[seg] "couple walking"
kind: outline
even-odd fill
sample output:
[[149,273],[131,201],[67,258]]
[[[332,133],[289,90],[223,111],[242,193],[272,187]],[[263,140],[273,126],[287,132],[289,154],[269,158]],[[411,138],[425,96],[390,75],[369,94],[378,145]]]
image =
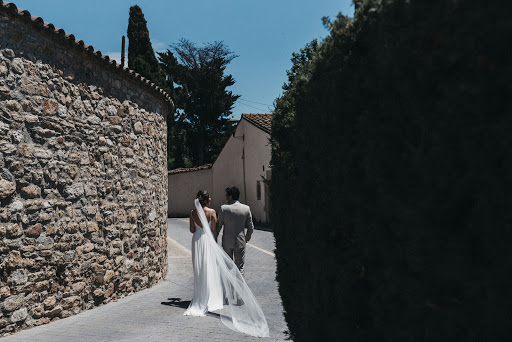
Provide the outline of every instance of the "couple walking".
[[[240,192],[236,187],[226,188],[226,199],[228,203],[222,206],[218,219],[215,210],[209,208],[211,198],[206,190],[198,191],[195,202],[195,207],[190,216],[190,230],[193,234],[192,241],[192,260],[194,272],[194,296],[184,315],[197,316],[204,316],[209,311],[218,311],[222,322],[231,329],[245,333],[252,336],[265,337],[269,336],[268,326],[264,315],[259,305],[244,279],[245,245],[250,240],[253,230],[253,224],[250,209],[247,205],[241,204],[238,200]],[[219,232],[224,229],[221,248],[217,243]]]

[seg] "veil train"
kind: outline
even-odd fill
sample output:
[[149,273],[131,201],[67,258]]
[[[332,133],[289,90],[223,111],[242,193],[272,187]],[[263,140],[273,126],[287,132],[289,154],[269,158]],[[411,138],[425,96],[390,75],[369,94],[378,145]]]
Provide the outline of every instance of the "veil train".
[[195,206],[203,228],[206,233],[208,244],[211,244],[212,260],[205,260],[205,262],[214,262],[218,269],[219,281],[212,282],[215,284],[221,284],[221,288],[210,289],[210,291],[222,291],[222,296],[224,303],[223,307],[219,311],[222,322],[229,328],[252,336],[261,337],[269,337],[269,330],[267,322],[262,310],[237,267],[232,260],[215,241],[202,207],[196,198]]

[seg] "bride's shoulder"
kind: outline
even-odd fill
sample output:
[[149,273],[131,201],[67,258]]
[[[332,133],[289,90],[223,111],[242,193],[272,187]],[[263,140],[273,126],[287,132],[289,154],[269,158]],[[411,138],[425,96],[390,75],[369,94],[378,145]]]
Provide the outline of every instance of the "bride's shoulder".
[[214,209],[210,208],[204,208],[206,209],[205,212],[210,215],[216,215],[216,211]]

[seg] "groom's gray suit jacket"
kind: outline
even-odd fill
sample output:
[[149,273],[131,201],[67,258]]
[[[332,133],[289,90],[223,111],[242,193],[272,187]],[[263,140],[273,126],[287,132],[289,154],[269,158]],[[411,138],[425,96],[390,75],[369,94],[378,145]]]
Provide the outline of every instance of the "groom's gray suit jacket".
[[[252,220],[252,215],[249,206],[243,204],[238,201],[235,201],[221,206],[218,222],[220,231],[224,225],[224,229],[222,243],[223,248],[245,248],[246,244],[246,240],[249,241],[253,232],[254,228]],[[247,228],[247,232],[245,232],[245,228]]]

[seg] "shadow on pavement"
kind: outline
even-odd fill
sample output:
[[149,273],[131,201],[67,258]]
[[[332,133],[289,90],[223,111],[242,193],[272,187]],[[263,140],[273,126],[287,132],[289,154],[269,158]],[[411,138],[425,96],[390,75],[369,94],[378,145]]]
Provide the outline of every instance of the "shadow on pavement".
[[[167,298],[168,302],[162,302],[161,304],[163,305],[172,306],[186,310],[190,304],[190,300],[181,300],[181,298]],[[206,314],[208,316],[220,318],[220,314],[208,311]]]
[[267,224],[257,223],[259,224],[255,224],[254,227],[255,230],[260,230],[269,232],[273,232],[273,229],[271,224]]
[[[184,309],[185,311],[188,307],[191,301],[187,300],[185,301],[180,298],[168,298],[168,302],[161,302],[162,305],[178,307]],[[220,318],[220,314],[211,312],[207,312],[206,315],[213,317],[215,317]]]
[[191,301],[182,301],[181,298],[168,298],[169,301],[167,302],[161,302],[162,306],[163,305],[178,307],[183,309],[187,309]]

